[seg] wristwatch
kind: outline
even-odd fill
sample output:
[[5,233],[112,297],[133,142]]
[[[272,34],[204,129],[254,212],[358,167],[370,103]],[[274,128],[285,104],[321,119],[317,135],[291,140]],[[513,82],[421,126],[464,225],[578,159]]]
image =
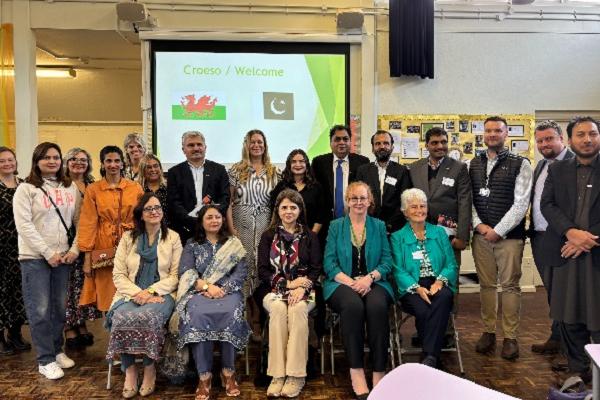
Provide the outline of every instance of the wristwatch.
[[375,282],[376,280],[376,278],[373,272],[369,272],[368,276],[369,274],[369,276],[372,280],[372,282]]
[[152,294],[150,295],[154,295],[156,294],[156,290],[155,289],[150,287],[151,288],[147,288],[148,293]]

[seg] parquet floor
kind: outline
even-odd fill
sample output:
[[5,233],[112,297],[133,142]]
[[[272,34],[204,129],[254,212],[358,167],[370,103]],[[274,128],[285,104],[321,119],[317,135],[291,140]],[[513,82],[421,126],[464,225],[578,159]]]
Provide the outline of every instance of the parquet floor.
[[[481,324],[479,320],[479,298],[477,294],[461,294],[457,324],[461,336],[462,354],[466,373],[465,378],[490,388],[527,400],[540,400],[546,398],[549,386],[558,384],[566,376],[553,373],[550,368],[551,357],[532,354],[530,350],[530,344],[545,340],[549,329],[546,295],[542,288],[535,293],[523,293],[522,319],[520,339],[521,357],[515,362],[504,361],[499,355],[502,337],[498,335],[498,349],[495,356],[483,356],[476,353],[473,348],[480,334]],[[106,390],[107,365],[103,355],[107,344],[107,335],[99,320],[89,325],[96,338],[96,345],[81,352],[68,354],[76,361],[74,369],[67,370],[64,378],[58,381],[48,381],[38,373],[33,352],[0,358],[0,399],[119,399],[124,378],[119,371],[113,370],[113,390]],[[309,381],[300,399],[352,399],[352,393],[347,369],[341,354],[336,359],[336,375],[331,377],[328,366],[326,374]],[[174,386],[159,380],[153,399],[192,399],[196,382],[189,382],[181,386]],[[241,399],[265,399],[265,388],[254,388],[252,376],[241,376]],[[443,359],[446,371],[458,374],[458,364],[454,353],[445,353]],[[251,350],[251,374],[254,372],[256,358],[252,356],[257,351]],[[226,399],[224,392],[220,389],[215,392],[215,399]],[[403,330],[405,340],[409,340],[412,328]],[[404,361],[417,361],[417,356],[407,357]],[[241,357],[238,372],[243,372]],[[403,398],[399,392],[398,399]]]

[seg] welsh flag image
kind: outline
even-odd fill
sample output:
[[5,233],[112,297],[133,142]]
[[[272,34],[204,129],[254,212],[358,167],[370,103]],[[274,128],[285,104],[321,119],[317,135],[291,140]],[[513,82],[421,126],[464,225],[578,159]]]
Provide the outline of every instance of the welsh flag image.
[[171,107],[172,120],[226,120],[226,112],[225,97],[221,94],[213,93],[191,92],[179,93],[174,95]]

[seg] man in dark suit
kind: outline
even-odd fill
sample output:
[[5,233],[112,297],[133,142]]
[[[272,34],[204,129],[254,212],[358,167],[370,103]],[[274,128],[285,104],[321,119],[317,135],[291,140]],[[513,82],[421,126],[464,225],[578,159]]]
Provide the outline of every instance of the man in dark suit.
[[[537,149],[544,158],[536,165],[534,172],[531,199],[531,213],[528,234],[531,240],[533,257],[537,268],[547,292],[549,305],[550,300],[552,277],[552,268],[542,263],[544,251],[543,240],[548,224],[541,212],[540,205],[549,166],[556,161],[573,158],[574,154],[564,145],[561,128],[555,121],[544,121],[537,126],[534,133]],[[541,354],[557,354],[560,349],[560,334],[557,321],[553,321],[550,336],[543,344],[533,344],[531,348],[533,352]]]
[[314,158],[311,165],[317,180],[322,186],[324,190],[324,206],[328,210],[327,216],[319,235],[323,244],[327,235],[330,220],[344,216],[344,200],[345,190],[349,183],[356,180],[356,173],[359,166],[370,163],[368,158],[354,153],[350,153],[350,148],[351,132],[349,128],[343,125],[335,125],[330,130],[329,136],[332,153],[321,155]]
[[396,162],[390,160],[393,149],[394,140],[390,133],[384,130],[378,130],[371,138],[372,150],[377,160],[371,163],[362,165],[357,169],[356,181],[362,181],[368,184],[373,194],[375,204],[372,215],[384,221],[388,233],[391,233],[403,227],[406,222],[405,218],[400,209],[400,197],[402,192],[411,187],[410,179],[408,171],[406,167]]
[[417,161],[409,166],[410,176],[413,186],[422,190],[426,193],[428,202],[428,221],[433,224],[437,224],[443,226],[447,232],[456,256],[458,265],[460,265],[460,253],[466,246],[469,241],[472,210],[472,193],[470,177],[466,164],[448,157],[448,133],[442,128],[435,127],[428,130],[425,135],[425,146],[429,153],[429,157]]
[[579,374],[582,379],[588,383],[591,379],[590,361],[583,347],[592,340],[596,343],[600,343],[600,270],[600,248],[599,244],[600,230],[600,139],[599,124],[592,117],[578,117],[569,123],[567,130],[570,146],[576,157],[554,163],[550,165],[541,200],[541,211],[548,224],[543,240],[544,254],[541,263],[552,267],[552,282],[550,316],[558,323],[563,346],[567,356],[570,371]]
[[223,215],[226,215],[230,196],[228,175],[223,165],[205,159],[206,146],[204,136],[199,131],[188,131],[182,135],[182,148],[187,160],[170,168],[168,172],[167,187],[167,200],[170,217],[171,228],[178,232],[184,245],[189,238],[194,236],[197,222],[197,214],[202,207],[207,204],[217,204]]

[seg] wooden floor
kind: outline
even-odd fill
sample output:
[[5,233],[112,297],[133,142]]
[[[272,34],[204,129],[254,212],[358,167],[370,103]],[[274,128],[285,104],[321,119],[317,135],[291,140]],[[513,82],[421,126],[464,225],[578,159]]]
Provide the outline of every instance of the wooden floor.
[[[550,387],[566,377],[550,370],[551,357],[532,354],[530,350],[531,344],[545,340],[549,332],[549,326],[546,295],[542,288],[535,293],[523,294],[522,318],[520,338],[521,357],[515,362],[504,361],[499,355],[502,337],[498,335],[498,349],[495,356],[483,356],[476,353],[474,348],[481,331],[481,323],[479,317],[479,298],[477,294],[461,294],[457,326],[461,336],[462,354],[466,373],[465,378],[487,387],[527,400],[544,400]],[[49,381],[38,374],[33,351],[0,358],[0,399],[108,399],[119,398],[124,376],[120,372],[113,370],[113,390],[106,390],[107,365],[103,356],[107,345],[107,336],[99,320],[89,324],[96,337],[96,344],[84,351],[68,354],[76,361],[76,367],[66,371],[65,377],[57,381]],[[336,359],[336,376],[331,376],[328,365],[326,374],[309,381],[299,399],[353,399],[344,357],[341,353]],[[182,386],[174,386],[159,380],[157,391],[151,398],[158,399],[176,398],[192,399],[196,382],[189,382]],[[265,399],[265,388],[254,388],[253,377],[241,376],[241,399]],[[443,356],[445,370],[458,375],[458,365],[455,353],[448,353]],[[215,399],[226,399],[223,390],[215,391]],[[405,340],[409,340],[411,329],[403,330]],[[251,357],[251,373],[253,373],[255,357]],[[417,361],[417,356],[407,357],[406,361]],[[243,372],[241,357],[238,372]]]

